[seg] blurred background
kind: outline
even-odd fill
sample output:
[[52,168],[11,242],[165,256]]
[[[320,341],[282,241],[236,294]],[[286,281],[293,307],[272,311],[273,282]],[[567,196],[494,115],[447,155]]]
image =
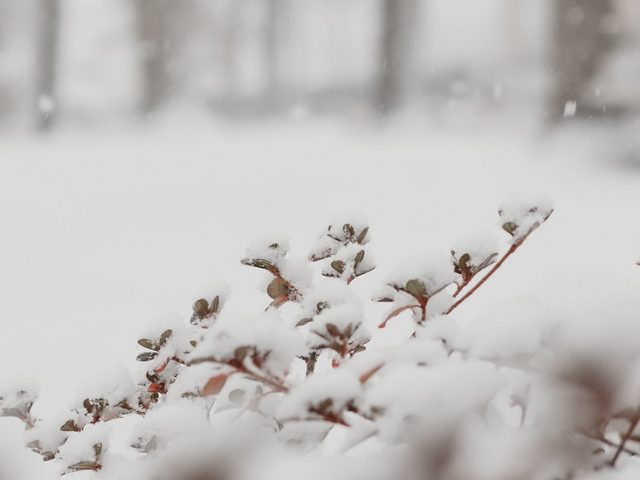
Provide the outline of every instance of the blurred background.
[[[167,313],[188,319],[194,299],[205,297],[218,279],[233,286],[228,309],[246,311],[264,308],[264,281],[239,264],[246,245],[272,231],[290,236],[293,257],[303,257],[337,212],[356,210],[369,218],[378,268],[359,286],[365,299],[405,255],[427,251],[449,252],[455,239],[496,226],[498,205],[515,193],[551,198],[557,208],[552,218],[485,288],[469,312],[471,318],[491,317],[509,301],[558,316],[589,298],[605,301],[622,286],[637,285],[640,248],[640,134],[640,0],[0,0],[0,339],[0,364],[9,366],[0,383],[32,377],[55,408],[74,399],[77,386],[102,380],[98,372],[135,364],[137,331]],[[375,303],[366,307],[373,330],[385,313]]]
[[637,116],[640,105],[640,2],[630,0],[289,0],[0,0],[0,134],[18,130],[50,130],[70,125],[99,128],[114,123],[147,121],[169,111],[197,111],[225,121],[310,118],[332,116],[363,121],[389,117],[408,108],[423,116],[463,117],[469,113],[498,114],[507,119],[516,116],[551,126],[570,117],[622,122]]

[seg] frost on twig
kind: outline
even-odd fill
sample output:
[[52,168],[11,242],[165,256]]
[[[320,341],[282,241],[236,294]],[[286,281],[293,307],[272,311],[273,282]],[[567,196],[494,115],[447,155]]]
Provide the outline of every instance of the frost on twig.
[[277,308],[288,301],[299,301],[303,296],[303,291],[307,281],[307,273],[303,266],[301,269],[299,263],[285,258],[288,251],[288,242],[281,238],[269,239],[255,243],[248,248],[246,255],[240,262],[245,265],[267,270],[273,277],[267,288],[267,294],[273,300],[269,307]]
[[322,271],[322,275],[343,279],[348,285],[356,278],[369,272],[375,268],[374,259],[364,246],[370,241],[369,227],[365,219],[357,215],[342,217],[327,227],[327,231],[321,235],[309,255],[309,259],[314,262],[325,260]]
[[500,221],[502,229],[512,236],[511,245],[519,245],[536,229],[549,218],[553,211],[552,205],[546,201],[531,202],[529,201],[515,200],[503,205],[499,210]]
[[[398,306],[388,314],[384,321],[378,326],[383,329],[389,320],[405,310],[411,310],[417,323],[424,323],[428,317],[427,307],[430,299],[456,281],[455,272],[448,258],[443,255],[433,255],[420,258],[407,259],[404,264],[398,267],[387,282],[388,286],[403,296],[406,302]],[[382,297],[383,302],[388,297]]]

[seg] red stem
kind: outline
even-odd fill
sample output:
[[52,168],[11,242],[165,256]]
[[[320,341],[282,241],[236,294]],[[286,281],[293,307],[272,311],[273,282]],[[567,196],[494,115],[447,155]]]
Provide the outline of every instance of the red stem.
[[[536,229],[550,217],[553,212],[553,209],[544,217],[543,221],[536,225],[525,235],[517,241],[513,243],[507,251],[502,257],[484,277],[470,290],[460,299],[453,304],[444,314],[445,315],[449,314],[470,296],[487,280],[499,269],[506,259],[516,251]],[[461,292],[457,290],[454,295],[454,296]]]
[[519,243],[511,245],[511,246],[500,259],[484,277],[475,285],[461,298],[454,303],[444,314],[446,315],[450,313],[468,298],[482,285],[495,273],[506,260],[510,256],[516,251],[523,242],[519,242]]
[[[409,305],[405,305],[397,308],[392,311],[385,319],[385,320],[378,325],[378,328],[385,328],[388,321],[398,315],[404,311],[408,309],[417,308],[422,308],[422,306],[418,304],[411,304]],[[424,314],[424,309],[423,312]]]

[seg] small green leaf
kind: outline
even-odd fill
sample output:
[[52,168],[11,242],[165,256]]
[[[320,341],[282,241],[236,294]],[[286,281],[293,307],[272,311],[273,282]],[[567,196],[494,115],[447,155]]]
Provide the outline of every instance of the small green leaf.
[[43,461],[49,461],[54,459],[55,458],[55,454],[52,452],[48,451],[42,453]]
[[369,228],[370,227],[365,227],[358,236],[357,241],[358,244],[363,244],[363,243],[366,238]]
[[320,313],[327,308],[329,308],[329,303],[325,301],[320,301],[322,302],[318,302],[316,306],[316,311],[318,314]]
[[296,323],[296,327],[303,326],[313,321],[313,319],[309,317],[310,318],[304,318],[300,320]]
[[365,255],[365,251],[364,250],[360,250],[357,254],[354,261],[355,266],[357,266],[363,260]]
[[97,462],[93,461],[82,461],[84,462],[79,462],[68,467],[68,470],[73,471],[84,471],[91,470],[96,471],[100,469],[100,465]]
[[159,350],[159,346],[153,341],[149,339],[145,338],[140,338],[137,343],[141,346],[145,348],[150,350],[157,351]]
[[212,301],[209,310],[211,313],[215,313],[218,311],[220,300],[219,296],[216,296]]
[[344,273],[345,267],[345,262],[344,262],[340,260],[336,260],[332,262],[331,263],[331,267],[340,274]]
[[166,329],[161,335],[159,340],[159,344],[161,347],[165,345],[169,338],[172,336],[173,332],[171,329]]
[[140,354],[136,357],[137,362],[138,361],[144,362],[149,361],[155,359],[158,355],[158,353],[156,352],[144,352]]
[[246,258],[242,260],[241,259],[241,263],[245,265],[252,266],[263,269],[270,270],[274,269],[274,265],[270,261],[263,259],[256,259]]
[[355,232],[354,227],[350,224],[344,224],[343,227],[343,231],[348,239],[351,240],[355,234]]
[[416,298],[425,298],[427,295],[426,288],[424,284],[421,280],[416,279],[412,279],[407,281],[405,285],[405,290],[410,294]]
[[503,229],[508,233],[513,236],[518,228],[517,224],[513,222],[507,222],[502,225]]

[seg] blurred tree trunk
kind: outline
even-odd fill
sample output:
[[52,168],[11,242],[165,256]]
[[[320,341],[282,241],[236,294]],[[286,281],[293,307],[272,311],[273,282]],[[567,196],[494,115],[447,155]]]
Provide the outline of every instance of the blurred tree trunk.
[[280,63],[280,40],[283,26],[282,22],[284,7],[283,0],[265,0],[266,4],[264,31],[264,51],[265,73],[265,91],[268,105],[273,108],[278,104],[280,97],[280,77],[279,73]]
[[224,20],[219,29],[222,33],[222,66],[226,80],[225,83],[225,97],[230,101],[236,100],[239,94],[238,82],[239,84],[238,58],[240,51],[240,45],[241,37],[244,32],[243,27],[244,6],[242,0],[232,0],[225,6],[227,7],[224,11]]
[[141,106],[143,113],[149,114],[158,110],[165,101],[170,87],[170,81],[168,67],[169,30],[170,12],[170,0],[135,0],[137,9],[137,23],[141,61]]
[[550,113],[553,120],[566,116],[583,115],[592,115],[597,112],[602,113],[604,106],[595,104],[592,92],[588,91],[589,86],[601,69],[614,44],[614,33],[612,29],[612,20],[614,12],[614,0],[555,0],[552,52],[552,62],[554,78],[554,85],[550,101]]
[[56,73],[59,33],[59,0],[39,0],[37,8],[38,15],[37,46],[36,103],[36,129],[41,130],[48,130],[53,126],[56,106]]
[[392,112],[401,104],[403,95],[405,93],[407,77],[410,67],[409,63],[418,10],[417,0],[382,0],[381,28],[379,54],[379,69],[375,97],[375,106],[378,113],[382,115],[386,115]]

